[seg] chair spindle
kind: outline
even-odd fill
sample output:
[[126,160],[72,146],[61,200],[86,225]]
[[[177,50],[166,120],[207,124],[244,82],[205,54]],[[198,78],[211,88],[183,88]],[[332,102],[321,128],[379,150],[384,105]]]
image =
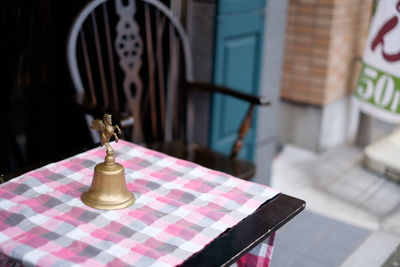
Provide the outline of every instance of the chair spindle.
[[169,27],[169,50],[170,56],[169,54],[170,60],[168,69],[167,86],[167,98],[166,121],[166,125],[165,140],[168,142],[172,140],[173,133],[174,115],[175,102],[176,80],[175,82],[177,64],[176,59],[177,61],[176,53],[177,55],[176,47],[176,43],[174,29],[172,24],[170,22]]
[[157,52],[156,50],[158,77],[158,82],[160,94],[160,112],[162,132],[165,133],[165,88],[164,69],[163,50],[162,39],[165,27],[165,21],[166,21],[164,16],[160,17],[160,13],[157,9],[156,12],[156,22],[157,34],[156,38],[157,48],[156,46]]
[[107,5],[108,4],[104,3],[102,4],[105,29],[107,51],[108,59],[110,67],[111,85],[112,89],[113,101],[113,109],[116,110],[120,110],[119,105],[119,99],[117,90],[117,86],[115,70],[114,62],[113,53],[111,42],[110,23],[109,25],[108,10]]
[[150,17],[149,5],[146,3],[144,4],[145,14],[145,25],[146,35],[147,57],[148,55],[149,84],[150,106],[151,114],[152,134],[155,139],[157,135],[157,111],[156,107],[155,82],[155,71],[154,60],[152,34],[152,27]]
[[109,102],[108,91],[106,82],[105,77],[103,60],[98,30],[96,16],[94,11],[91,15],[93,31],[94,35],[96,53],[98,61],[98,66],[100,75],[101,87],[102,87],[103,99],[104,106],[107,108],[109,107]]
[[84,31],[82,30],[79,31],[81,42],[83,53],[85,68],[85,70],[87,75],[89,86],[91,100],[91,104],[95,106],[97,105],[97,101],[96,96],[94,89],[93,79],[92,74],[91,66],[88,54],[87,48]]

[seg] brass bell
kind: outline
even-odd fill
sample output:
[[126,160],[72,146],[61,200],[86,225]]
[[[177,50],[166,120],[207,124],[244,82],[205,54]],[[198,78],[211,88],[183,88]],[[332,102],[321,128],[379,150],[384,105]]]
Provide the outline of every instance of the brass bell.
[[108,141],[113,134],[118,142],[118,139],[114,132],[115,128],[119,130],[118,126],[111,126],[111,115],[105,114],[104,117],[104,123],[100,120],[93,121],[91,128],[101,131],[102,141],[102,145],[104,144],[107,148],[107,154],[104,162],[97,164],[95,167],[92,183],[88,191],[82,194],[81,199],[85,204],[94,208],[107,210],[116,209],[122,209],[130,206],[135,202],[135,198],[133,194],[127,190],[123,166],[115,161],[114,151]]

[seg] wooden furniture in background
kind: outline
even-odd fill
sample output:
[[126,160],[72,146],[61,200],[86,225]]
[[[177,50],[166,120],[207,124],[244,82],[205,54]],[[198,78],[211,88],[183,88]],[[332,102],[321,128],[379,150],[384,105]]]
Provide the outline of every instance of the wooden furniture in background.
[[[109,112],[124,129],[125,138],[176,157],[195,162],[210,168],[225,172],[240,178],[249,179],[255,175],[255,166],[251,162],[239,159],[237,156],[243,144],[243,140],[250,127],[255,105],[269,105],[266,99],[253,96],[220,86],[193,82],[193,74],[192,57],[188,38],[182,25],[165,5],[156,0],[112,0],[95,0],[88,3],[77,17],[71,29],[68,42],[67,55],[70,71],[77,94],[77,101],[84,112],[93,117],[87,117],[88,121],[95,117],[99,117],[105,112]],[[230,155],[223,155],[204,147],[191,143],[196,126],[193,114],[191,93],[195,90],[203,90],[222,94],[249,102],[249,111],[236,119],[242,121]]]

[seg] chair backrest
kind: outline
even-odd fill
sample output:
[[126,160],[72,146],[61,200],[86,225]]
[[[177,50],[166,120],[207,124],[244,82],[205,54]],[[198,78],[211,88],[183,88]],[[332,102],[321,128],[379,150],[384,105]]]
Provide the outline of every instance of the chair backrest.
[[88,3],[76,18],[70,32],[67,47],[67,57],[70,71],[77,94],[77,101],[81,104],[103,108],[107,111],[120,116],[132,115],[134,119],[134,126],[130,138],[136,142],[169,141],[177,138],[184,139],[191,133],[187,133],[187,110],[187,95],[180,85],[185,81],[191,81],[193,77],[191,52],[188,38],[183,27],[179,21],[164,4],[156,0],[95,0]]

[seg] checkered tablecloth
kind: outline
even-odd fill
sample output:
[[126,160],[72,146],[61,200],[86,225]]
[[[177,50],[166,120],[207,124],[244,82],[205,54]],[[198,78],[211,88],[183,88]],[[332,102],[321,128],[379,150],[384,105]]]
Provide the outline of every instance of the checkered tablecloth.
[[[127,266],[165,266],[178,265],[203,248],[228,228],[232,227],[257,209],[262,203],[279,193],[267,187],[235,178],[223,173],[211,170],[189,162],[171,157],[122,140],[118,143],[113,143],[117,161],[125,167],[125,175],[128,188],[136,197],[136,202],[130,208],[109,211],[92,209],[81,202],[80,196],[91,184],[94,166],[104,160],[105,148],[97,148],[64,160],[27,173],[0,186],[0,260],[4,263],[18,262],[27,266]],[[238,265],[256,264],[258,258],[262,260],[262,266],[268,266],[273,238],[254,249],[240,261]]]

